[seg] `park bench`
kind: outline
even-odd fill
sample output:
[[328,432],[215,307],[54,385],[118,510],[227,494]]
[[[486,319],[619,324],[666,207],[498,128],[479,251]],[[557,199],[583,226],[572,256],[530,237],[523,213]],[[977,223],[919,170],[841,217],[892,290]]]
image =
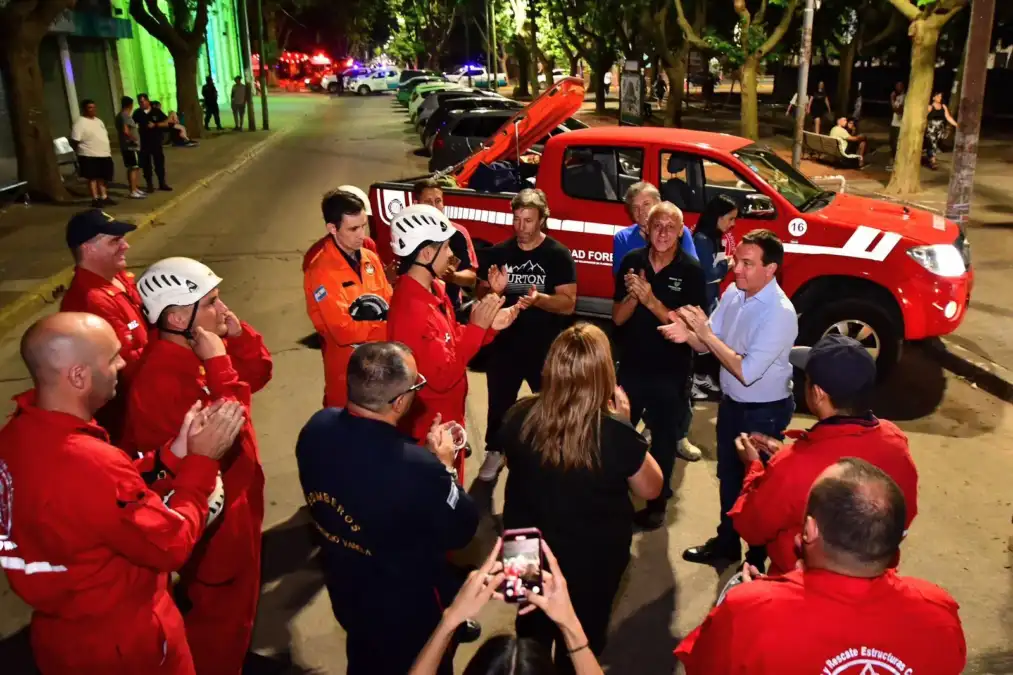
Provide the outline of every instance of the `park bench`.
[[27,190],[27,181],[21,181],[17,180],[11,181],[6,181],[0,180],[0,203],[8,201],[13,202],[23,198],[25,205],[28,201]]
[[[61,177],[66,182],[67,177],[72,177],[78,173],[78,165],[77,156],[72,147],[69,140],[65,137],[54,138],[54,148]],[[64,167],[72,165],[73,169],[69,174],[65,174]]]
[[842,152],[839,141],[830,136],[803,131],[803,151],[806,156],[823,160],[830,164],[849,165],[854,165],[858,163],[859,156]]

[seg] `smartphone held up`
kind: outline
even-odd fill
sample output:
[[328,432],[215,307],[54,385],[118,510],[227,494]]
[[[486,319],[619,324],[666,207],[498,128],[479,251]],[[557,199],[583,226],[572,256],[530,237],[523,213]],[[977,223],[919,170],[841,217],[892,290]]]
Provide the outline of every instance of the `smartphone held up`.
[[505,579],[499,590],[506,602],[525,603],[526,593],[543,593],[541,535],[537,528],[505,530],[500,554]]

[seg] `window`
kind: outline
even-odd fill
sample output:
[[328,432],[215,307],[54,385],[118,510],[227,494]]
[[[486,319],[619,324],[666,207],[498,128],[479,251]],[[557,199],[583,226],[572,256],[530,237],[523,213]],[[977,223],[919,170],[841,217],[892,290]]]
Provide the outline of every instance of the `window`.
[[739,205],[740,216],[744,209],[748,195],[760,193],[753,185],[734,170],[720,163],[704,159],[703,165],[705,180],[705,197],[708,201],[718,195],[727,195]]
[[659,189],[664,200],[674,204],[685,211],[696,213],[702,212],[704,206],[703,191],[703,164],[700,157],[682,152],[662,150],[660,154]]
[[632,184],[641,180],[643,161],[643,151],[638,148],[584,147],[575,146],[567,149],[564,156],[562,182],[563,191],[569,196],[580,199],[616,202],[622,202],[626,191]]
[[465,117],[460,119],[456,125],[455,124],[451,130],[451,135],[458,136],[473,136],[476,126],[477,118],[471,117]]
[[502,116],[489,116],[487,117],[481,117],[476,120],[477,123],[475,131],[472,135],[487,138],[493,135],[503,124],[507,118]]
[[742,161],[758,176],[800,210],[807,211],[817,205],[821,208],[833,199],[834,195],[818,188],[789,164],[772,152],[751,144],[733,154]]

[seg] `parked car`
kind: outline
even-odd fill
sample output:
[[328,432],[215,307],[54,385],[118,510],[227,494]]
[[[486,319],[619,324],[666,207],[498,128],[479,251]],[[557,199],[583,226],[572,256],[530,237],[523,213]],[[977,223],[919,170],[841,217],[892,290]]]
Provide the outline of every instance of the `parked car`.
[[406,106],[410,103],[410,98],[417,87],[426,84],[437,82],[446,82],[445,78],[441,75],[433,76],[419,76],[406,81],[398,87],[396,98],[397,102]]
[[428,118],[420,136],[423,146],[430,151],[433,139],[438,131],[444,126],[454,112],[462,112],[482,108],[496,110],[517,110],[524,107],[522,103],[504,97],[500,98],[492,98],[485,96],[475,96],[471,97],[454,99],[443,104]]
[[433,76],[438,74],[433,71],[410,69],[400,70],[399,81],[399,85],[403,84],[413,78],[423,76]]
[[[610,316],[613,295],[612,258],[613,234],[631,223],[622,201],[624,189],[632,182],[643,180],[658,185],[665,198],[682,202],[687,226],[694,227],[705,204],[717,195],[730,195],[740,206],[738,221],[726,241],[726,256],[746,233],[759,227],[773,230],[784,242],[785,257],[778,281],[800,315],[798,344],[810,345],[825,335],[844,334],[859,340],[876,359],[879,372],[884,375],[898,362],[903,342],[950,334],[959,327],[967,311],[974,280],[970,247],[956,223],[918,208],[821,189],[775,152],[743,137],[692,130],[609,126],[557,134],[548,140],[534,173],[534,184],[546,192],[553,213],[547,224],[550,233],[571,250],[577,266],[578,314]],[[521,111],[451,174],[461,188],[444,190],[447,217],[468,227],[477,249],[512,237],[509,202],[519,185],[482,193],[476,184],[503,162],[514,162],[517,146],[522,153],[583,104],[584,84],[567,77]],[[410,183],[393,181],[371,185],[370,194],[381,257],[389,262],[389,225],[394,213],[412,203]]]
[[400,82],[399,78],[400,72],[395,68],[381,68],[359,76],[351,80],[348,84],[347,89],[355,92],[361,95],[367,95],[382,92],[393,91],[399,86]]
[[446,102],[467,97],[496,98],[505,98],[496,93],[479,89],[462,87],[458,89],[452,89],[438,92],[426,98],[416,113],[415,125],[417,130],[421,131],[429,117]]
[[448,82],[433,82],[419,85],[412,94],[408,108],[410,118],[413,122],[419,108],[426,99],[431,95],[439,91],[454,90],[461,89],[460,85]]
[[[456,111],[451,114],[443,128],[438,131],[433,140],[429,165],[429,171],[444,170],[467,158],[480,148],[510,119],[517,113],[513,109],[501,109],[477,108],[469,111]],[[548,130],[545,135],[528,148],[535,153],[540,153],[545,142],[552,136],[586,126],[578,120],[567,118]]]
[[[490,76],[488,71],[484,66],[472,65],[462,66],[452,73],[444,74],[447,80],[453,82],[459,82],[467,85],[470,78],[470,86],[483,87],[488,87]],[[506,75],[502,73],[498,73],[496,79],[496,86],[505,86],[507,82]]]
[[[568,75],[566,71],[562,69],[557,68],[552,70],[553,85]],[[546,76],[544,72],[543,72],[538,75],[538,81],[543,84],[546,82]]]

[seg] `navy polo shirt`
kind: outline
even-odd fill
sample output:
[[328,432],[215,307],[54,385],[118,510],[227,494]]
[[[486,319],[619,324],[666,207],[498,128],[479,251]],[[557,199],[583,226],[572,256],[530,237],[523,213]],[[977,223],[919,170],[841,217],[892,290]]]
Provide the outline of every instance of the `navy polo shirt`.
[[327,585],[334,601],[337,596],[353,603],[357,597],[368,603],[378,593],[388,596],[393,592],[432,597],[431,589],[446,566],[446,552],[467,546],[477,529],[479,514],[473,501],[432,453],[389,424],[353,415],[346,410],[329,408],[316,412],[299,434],[296,451],[300,480],[305,499],[321,541]]

